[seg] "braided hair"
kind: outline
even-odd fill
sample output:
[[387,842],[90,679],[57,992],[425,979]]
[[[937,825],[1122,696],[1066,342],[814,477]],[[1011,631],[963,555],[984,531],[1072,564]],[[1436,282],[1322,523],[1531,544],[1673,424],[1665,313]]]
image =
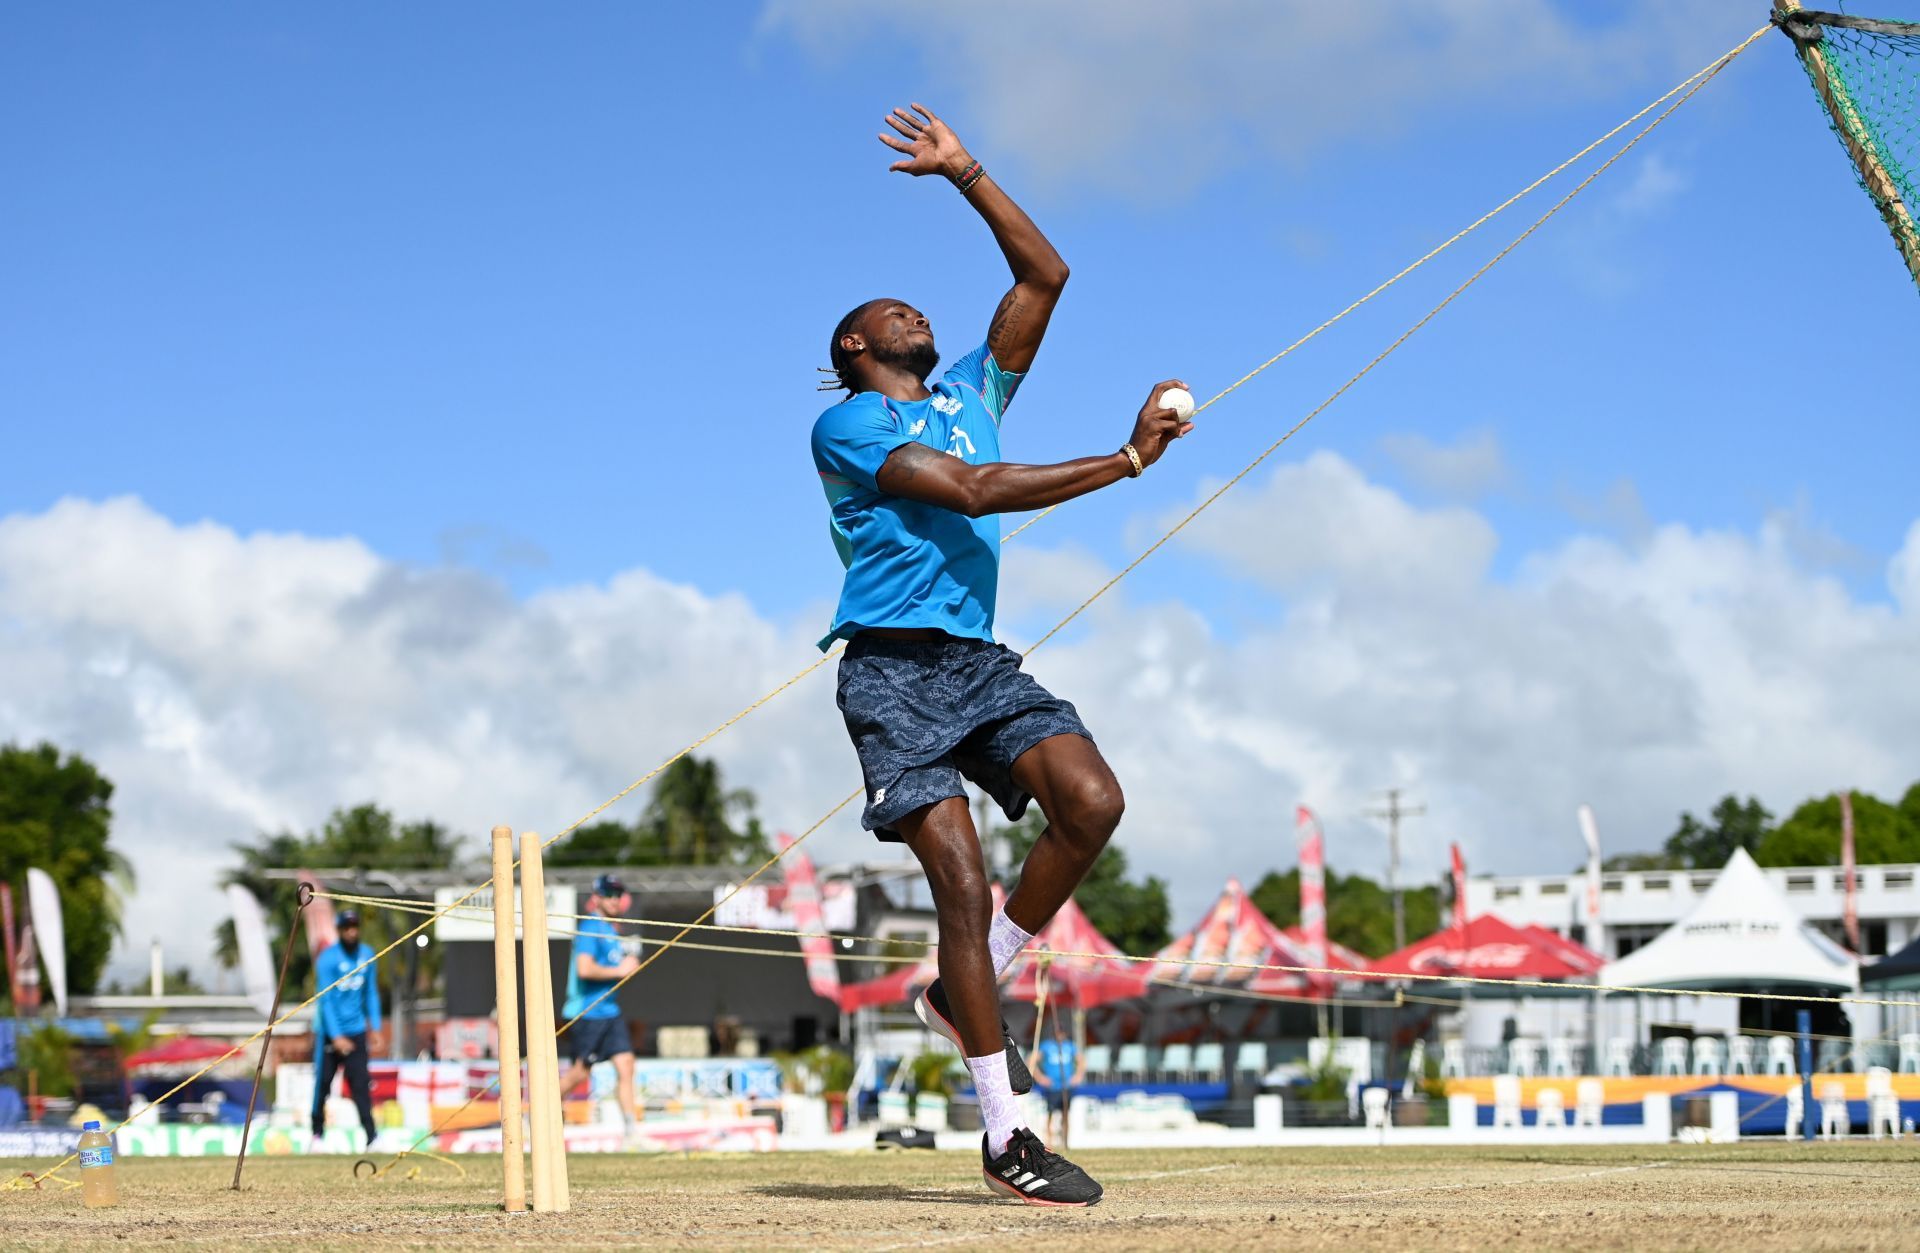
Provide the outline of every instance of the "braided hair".
[[878,298],[860,304],[843,316],[834,330],[830,344],[831,369],[818,369],[822,377],[817,389],[821,391],[844,390],[850,396],[859,391],[850,375],[852,356],[841,346],[842,339],[853,332],[861,317],[872,308],[889,303],[888,298]]

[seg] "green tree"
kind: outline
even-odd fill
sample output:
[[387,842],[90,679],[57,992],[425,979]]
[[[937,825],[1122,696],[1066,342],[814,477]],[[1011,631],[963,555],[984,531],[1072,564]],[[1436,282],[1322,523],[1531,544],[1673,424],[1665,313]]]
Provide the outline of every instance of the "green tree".
[[77,754],[64,755],[49,742],[34,747],[0,746],[0,880],[14,885],[16,903],[24,901],[25,871],[30,868],[44,869],[56,885],[61,902],[69,990],[87,995],[96,989],[121,925],[124,896],[133,890],[134,875],[126,859],[110,846],[112,784],[91,763]]
[[717,761],[690,755],[675,760],[657,777],[648,803],[634,829],[628,864],[651,865],[755,865],[771,856],[771,847],[753,810],[756,800],[750,789],[726,789]]
[[[1839,865],[1841,861],[1841,805],[1837,794],[1803,802],[1778,829],[1771,831],[1760,843],[1754,855],[1762,865],[1777,866]],[[1896,806],[1859,791],[1853,797],[1856,861],[1861,864],[1920,861],[1920,785],[1915,785]]]
[[[1329,870],[1326,876],[1328,938],[1369,957],[1383,956],[1393,950],[1392,895],[1384,886],[1360,874],[1343,876]],[[1284,928],[1299,924],[1299,869],[1295,867],[1283,872],[1268,872],[1248,894],[1255,905],[1276,924]],[[1439,889],[1433,885],[1402,888],[1403,910],[1408,941],[1424,937],[1440,928]]]
[[547,866],[617,866],[629,864],[632,859],[633,832],[631,828],[616,821],[602,821],[581,826],[544,850],[544,859]]
[[1665,849],[1673,868],[1712,869],[1723,867],[1737,848],[1754,854],[1770,830],[1773,817],[1755,797],[1742,802],[1730,793],[1721,799],[1710,813],[1710,822],[1701,822],[1689,812],[1682,812],[1679,826],[1666,842]]
[[[1124,849],[1110,843],[1074,894],[1074,898],[1093,926],[1124,952],[1142,957],[1163,948],[1171,938],[1167,883],[1156,875],[1137,881],[1128,878],[1128,864]],[[1020,821],[995,832],[1007,839],[1014,864],[1020,865],[1046,828],[1044,816],[1035,807]]]
[[16,1066],[23,1076],[32,1074],[39,1093],[44,1096],[60,1097],[71,1096],[75,1087],[74,1058],[79,1045],[78,1037],[49,1020],[23,1034],[18,1041]]
[[[371,803],[335,810],[319,832],[303,836],[287,832],[264,834],[251,843],[231,845],[240,863],[222,876],[222,883],[243,885],[261,901],[268,923],[270,946],[276,962],[285,942],[287,928],[296,911],[297,887],[289,879],[269,877],[268,871],[346,869],[359,872],[392,871],[401,879],[408,870],[447,870],[459,860],[464,839],[432,819],[399,824],[389,812]],[[421,923],[417,915],[374,908],[361,909],[363,941],[378,950]],[[239,965],[231,918],[214,927],[217,959],[229,970]],[[439,974],[440,951],[431,945],[418,953],[418,991],[432,987]],[[288,976],[288,989],[302,987],[311,972],[311,954],[296,944]],[[405,965],[394,961],[381,964],[385,987],[392,989]]]

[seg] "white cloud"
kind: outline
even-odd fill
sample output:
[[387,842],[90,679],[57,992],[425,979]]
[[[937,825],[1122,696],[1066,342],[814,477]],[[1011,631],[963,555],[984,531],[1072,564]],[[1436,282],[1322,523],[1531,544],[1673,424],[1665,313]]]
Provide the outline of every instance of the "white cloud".
[[[1476,870],[1562,868],[1579,860],[1573,807],[1594,803],[1611,849],[1652,846],[1678,814],[1735,789],[1782,808],[1843,782],[1888,793],[1912,781],[1920,711],[1920,522],[1886,568],[1891,603],[1853,598],[1842,583],[1803,568],[1777,529],[1735,534],[1656,526],[1638,546],[1589,537],[1525,556],[1508,582],[1487,573],[1496,534],[1477,512],[1416,506],[1323,452],[1231,493],[1156,562],[1205,560],[1284,604],[1271,620],[1226,635],[1195,605],[1118,598],[1029,660],[1034,673],[1078,704],[1118,769],[1131,801],[1122,837],[1138,868],[1170,877],[1184,922],[1224,878],[1291,862],[1290,806],[1303,799],[1323,812],[1337,869],[1381,873],[1383,836],[1363,813],[1383,786],[1408,786],[1431,812],[1408,827],[1409,876],[1438,872],[1449,839],[1462,841]],[[46,737],[95,759],[116,783],[117,836],[141,871],[127,936],[135,952],[157,933],[182,957],[199,957],[222,909],[210,886],[229,842],[269,827],[312,828],[332,806],[368,799],[478,835],[495,822],[553,831],[807,663],[816,623],[769,623],[743,598],[708,595],[640,571],[519,601],[473,573],[397,566],[350,539],[238,534],[213,524],[178,525],[127,499],[0,518],[0,741]],[[857,781],[826,673],[814,676],[712,743],[732,779],[757,790],[772,825],[807,825]],[[1110,572],[1087,553],[1051,550],[1022,538],[1002,590],[1007,621],[1052,620]],[[826,857],[872,856],[874,845],[843,815],[814,845]]]
[[1637,85],[1666,87],[1751,31],[1752,17],[1724,4],[1642,0],[1597,11],[1535,3],[1437,0],[1417,6],[1269,0],[1117,0],[1038,4],[1017,0],[930,0],[907,8],[875,0],[768,0],[759,23],[762,39],[789,38],[830,70],[847,65],[853,51],[877,45],[922,70],[928,102],[946,109],[985,154],[1006,153],[1024,161],[1027,176],[1055,188],[1090,188],[1140,199],[1183,199],[1182,187],[1234,167],[1278,158],[1293,163],[1346,144],[1378,141],[1465,105],[1502,104],[1525,111],[1570,100],[1613,98]]
[[1449,499],[1468,501],[1507,486],[1511,476],[1499,442],[1491,430],[1484,428],[1465,434],[1454,445],[1440,444],[1416,433],[1389,435],[1381,440],[1382,451],[1419,487]]

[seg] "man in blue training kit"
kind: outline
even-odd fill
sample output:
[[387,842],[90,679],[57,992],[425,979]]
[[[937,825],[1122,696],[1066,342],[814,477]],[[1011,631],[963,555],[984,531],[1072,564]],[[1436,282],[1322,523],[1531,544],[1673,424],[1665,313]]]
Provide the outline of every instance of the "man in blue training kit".
[[610,874],[596,877],[585,911],[589,916],[579,921],[571,952],[563,1019],[574,1023],[559,1039],[571,1062],[560,1084],[563,1094],[589,1077],[591,1067],[601,1061],[611,1061],[618,1079],[617,1096],[630,1133],[638,1117],[635,1089],[635,1059],[629,1031],[614,992],[619,982],[638,969],[638,957],[624,945],[611,919],[626,915],[632,900],[621,881]]
[[[992,639],[1002,512],[1041,509],[1138,475],[1191,427],[1160,399],[1177,379],[1156,385],[1118,452],[1051,465],[1016,465],[1000,460],[999,433],[1004,413],[1032,362],[1069,272],[1056,251],[939,118],[919,104],[891,113],[881,140],[904,155],[893,171],[947,177],[991,228],[1015,278],[980,344],[928,386],[939,359],[927,317],[899,299],[869,300],[843,317],[830,342],[833,375],[849,396],[816,419],[812,452],[830,506],[833,538],[847,572],[832,628],[820,646],[846,639],[837,698],[863,768],[867,801],[862,824],[882,839],[907,843],[926,872],[938,915],[940,975],[914,1005],[922,1021],[960,1048],[979,1095],[984,1123],[983,1176],[990,1188],[1034,1205],[1083,1206],[1098,1202],[1102,1188],[1021,1124],[1015,1094],[1032,1090],[1032,1080],[1000,1017],[996,979],[1075,890],[1115,830],[1124,807],[1120,787],[1072,705],[1053,696],[1020,669],[1021,658]],[[996,914],[962,780],[981,786],[1013,820],[1035,799],[1049,821],[1003,910]]]
[[372,1144],[377,1131],[373,1120],[369,1068],[368,1034],[382,1027],[373,950],[360,942],[360,918],[356,910],[346,909],[337,916],[338,940],[321,952],[314,962],[316,985],[324,990],[317,1003],[314,1028],[316,1080],[311,1120],[313,1136],[317,1139],[325,1132],[325,1105],[337,1074],[344,1069],[348,1091],[358,1111],[368,1145]]

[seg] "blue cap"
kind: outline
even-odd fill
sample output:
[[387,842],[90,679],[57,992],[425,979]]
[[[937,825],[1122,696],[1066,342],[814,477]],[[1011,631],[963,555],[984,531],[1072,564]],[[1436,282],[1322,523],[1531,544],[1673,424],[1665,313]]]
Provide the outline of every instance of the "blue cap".
[[101,1130],[101,1123],[97,1120],[87,1120],[83,1126],[83,1131],[97,1131]]
[[627,894],[625,886],[619,878],[611,874],[603,874],[596,877],[591,888],[596,896],[607,898],[613,898]]

